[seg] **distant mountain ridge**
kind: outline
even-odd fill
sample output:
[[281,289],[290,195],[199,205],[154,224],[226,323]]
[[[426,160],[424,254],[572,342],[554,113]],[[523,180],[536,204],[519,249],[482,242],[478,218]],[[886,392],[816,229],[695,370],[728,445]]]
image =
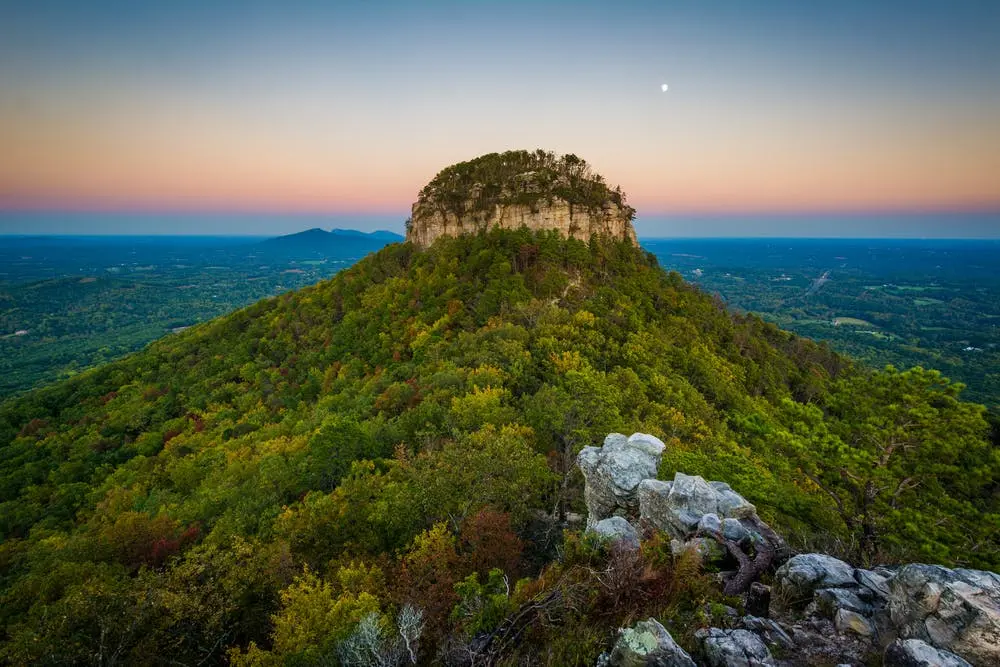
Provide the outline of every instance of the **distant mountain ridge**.
[[270,251],[321,256],[331,252],[342,254],[346,252],[356,252],[363,255],[380,249],[389,243],[402,242],[404,237],[391,231],[381,230],[372,232],[344,229],[335,229],[328,231],[318,228],[313,228],[304,231],[263,240],[258,245]]
[[371,232],[362,232],[357,230],[333,228],[329,233],[335,236],[340,236],[366,238],[384,240],[390,242],[402,242],[405,236],[386,230],[378,230]]

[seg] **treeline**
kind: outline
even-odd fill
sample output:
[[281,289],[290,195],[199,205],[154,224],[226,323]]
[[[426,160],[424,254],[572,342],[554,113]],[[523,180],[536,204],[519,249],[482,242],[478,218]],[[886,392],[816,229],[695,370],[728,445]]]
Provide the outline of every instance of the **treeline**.
[[522,205],[536,208],[543,202],[551,203],[556,198],[590,211],[598,211],[612,203],[626,212],[629,221],[635,217],[635,210],[626,203],[624,194],[619,187],[610,188],[600,175],[593,173],[589,164],[574,154],[560,156],[540,149],[533,152],[522,150],[486,154],[469,161],[457,163],[442,170],[419,193],[418,206],[439,207],[458,216],[493,211],[497,205]]

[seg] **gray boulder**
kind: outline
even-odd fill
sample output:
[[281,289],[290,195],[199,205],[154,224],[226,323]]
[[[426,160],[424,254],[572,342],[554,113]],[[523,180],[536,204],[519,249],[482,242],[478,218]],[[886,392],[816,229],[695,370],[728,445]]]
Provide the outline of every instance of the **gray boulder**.
[[651,618],[637,623],[631,628],[624,628],[619,631],[618,638],[606,663],[610,667],[697,667],[691,658],[673,639],[667,630],[656,619]]
[[695,635],[699,640],[708,665],[712,667],[757,667],[770,666],[775,664],[769,650],[759,636],[748,630],[742,629],[725,630],[716,628],[698,630]]
[[722,521],[715,512],[702,515],[697,526],[697,530],[716,533],[722,533]]
[[912,564],[903,567],[888,581],[889,591],[887,606],[890,617],[901,638],[922,640],[937,648],[956,653],[974,666],[1000,665],[1000,576],[995,573],[961,569],[951,570],[939,566]]
[[908,639],[904,640],[898,640],[886,647],[883,658],[883,667],[971,667],[970,663],[953,653],[938,649],[918,639]]
[[644,479],[655,478],[664,446],[660,440],[651,435],[638,433],[629,437],[613,432],[605,438],[603,447],[586,447],[579,453],[577,462],[585,478],[585,500],[588,508],[587,527],[592,530],[599,521],[610,517],[635,514],[639,505],[635,490]]
[[827,588],[857,588],[858,584],[854,577],[854,569],[846,563],[830,556],[822,554],[801,554],[791,558],[776,571],[772,587],[771,614],[775,615],[802,608],[812,602],[816,590]]
[[726,518],[722,520],[722,533],[725,538],[739,544],[745,543],[751,539],[751,533],[738,519],[732,518]]
[[868,591],[877,600],[883,601],[888,598],[889,592],[888,578],[874,571],[859,568],[854,571],[855,579],[860,586]]
[[739,519],[756,517],[756,508],[723,482],[708,482],[699,476],[693,476],[678,472],[671,483],[657,480],[645,480],[639,485],[638,494],[640,519],[678,539],[683,539],[699,528],[709,528],[721,532],[724,528],[741,540],[749,537],[749,531],[739,523]]
[[626,548],[636,550],[640,549],[640,539],[635,527],[623,518],[619,516],[614,516],[602,520],[596,523],[593,529],[594,533],[611,542],[617,543]]
[[675,476],[670,491],[669,502],[672,507],[679,511],[686,510],[700,517],[708,513],[718,514],[718,502],[719,498],[718,491],[710,485],[701,476],[693,476],[678,472]]
[[727,483],[714,481],[708,483],[716,492],[718,500],[718,512],[721,517],[738,519],[756,516],[756,508],[744,498],[733,490]]
[[854,590],[842,588],[827,588],[815,590],[813,599],[820,614],[832,620],[839,610],[845,610],[870,616],[874,611],[871,604],[863,600]]
[[795,643],[791,637],[782,626],[772,619],[756,617],[747,615],[743,617],[740,622],[742,627],[755,633],[770,647],[777,647],[782,650],[786,651],[795,647]]
[[860,613],[844,608],[839,608],[834,615],[834,625],[837,631],[842,634],[847,633],[852,633],[858,636],[867,638],[876,635],[876,629],[874,624],[869,617]]
[[645,479],[638,485],[637,496],[639,507],[640,521],[644,522],[677,538],[682,539],[696,528],[700,517],[691,516],[685,517],[681,525],[675,525],[680,517],[674,517],[673,509],[668,502],[673,482],[666,482],[655,479]]

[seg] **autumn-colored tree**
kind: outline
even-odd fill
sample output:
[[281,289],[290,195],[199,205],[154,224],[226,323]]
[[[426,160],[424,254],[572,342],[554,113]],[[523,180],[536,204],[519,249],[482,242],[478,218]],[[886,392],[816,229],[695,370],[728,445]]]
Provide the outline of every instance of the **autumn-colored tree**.
[[511,577],[515,577],[520,573],[523,542],[512,529],[509,515],[489,508],[485,508],[468,517],[462,523],[459,534],[459,545],[464,570],[476,572],[485,577],[493,569],[499,569]]
[[397,587],[397,596],[403,601],[411,601],[425,609],[427,635],[432,638],[440,638],[446,626],[447,619],[457,599],[454,586],[460,577],[460,558],[456,550],[456,540],[444,523],[437,523],[433,527],[414,538],[412,545],[401,561]]

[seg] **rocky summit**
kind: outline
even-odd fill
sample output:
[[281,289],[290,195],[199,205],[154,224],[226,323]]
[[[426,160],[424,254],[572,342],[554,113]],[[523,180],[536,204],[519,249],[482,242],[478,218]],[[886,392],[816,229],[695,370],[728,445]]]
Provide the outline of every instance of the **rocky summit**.
[[632,222],[636,211],[627,204],[620,188],[610,188],[601,176],[594,173],[585,161],[572,154],[557,157],[554,153],[538,150],[493,153],[447,167],[422,189],[407,222],[407,240],[421,246],[429,246],[439,237],[472,234],[494,228],[542,230],[554,230],[564,236],[586,240],[595,234],[638,244]]
[[1000,665],[1000,575],[993,572],[918,564],[862,569],[827,554],[808,553],[791,556],[783,540],[757,516],[756,508],[725,483],[677,472],[672,482],[655,479],[664,444],[651,435],[611,433],[602,447],[586,447],[577,459],[586,481],[585,493],[588,509],[588,530],[623,553],[641,549],[643,540],[666,534],[676,556],[687,551],[719,573],[726,595],[741,596],[746,616],[733,609],[728,627],[701,627],[694,634],[698,649],[692,656],[677,645],[667,629],[654,618],[620,630],[616,644],[598,663],[605,666],[660,665],[679,667],[690,665],[799,667],[830,664],[882,664],[891,667],[948,667]]

